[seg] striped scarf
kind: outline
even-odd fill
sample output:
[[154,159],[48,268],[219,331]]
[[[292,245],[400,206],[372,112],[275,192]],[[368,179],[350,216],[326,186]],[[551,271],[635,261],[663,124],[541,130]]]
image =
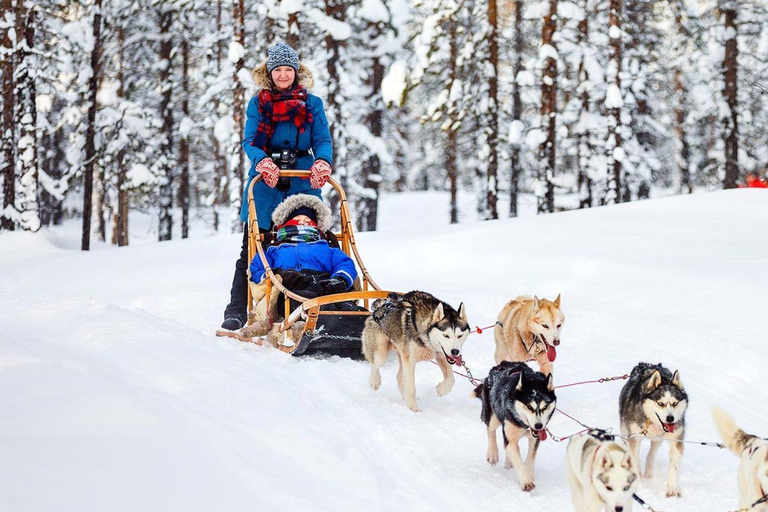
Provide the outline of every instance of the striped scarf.
[[290,121],[295,125],[299,133],[304,133],[307,124],[311,124],[313,120],[313,115],[307,108],[308,90],[303,86],[298,86],[290,90],[282,92],[274,92],[269,89],[262,89],[258,96],[260,119],[256,134],[251,144],[268,152],[271,139],[274,133],[276,123]]
[[310,226],[302,226],[288,225],[282,227],[277,231],[276,240],[278,244],[283,243],[317,242],[321,240],[322,238],[317,228]]

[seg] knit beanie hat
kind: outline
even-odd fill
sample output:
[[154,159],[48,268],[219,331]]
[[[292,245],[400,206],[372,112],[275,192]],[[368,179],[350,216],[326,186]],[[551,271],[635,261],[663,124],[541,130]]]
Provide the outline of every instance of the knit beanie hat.
[[267,68],[268,73],[271,73],[276,67],[285,66],[289,66],[298,72],[300,66],[298,52],[284,42],[280,42],[268,49]]
[[315,223],[317,223],[317,212],[312,207],[302,206],[292,211],[288,216],[288,220],[292,219],[299,215],[304,215],[308,217]]

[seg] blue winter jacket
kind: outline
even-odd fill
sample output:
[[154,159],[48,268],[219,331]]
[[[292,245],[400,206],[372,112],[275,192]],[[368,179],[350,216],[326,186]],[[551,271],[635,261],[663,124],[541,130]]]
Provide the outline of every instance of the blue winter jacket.
[[[284,149],[296,149],[302,151],[312,150],[315,156],[309,155],[297,159],[296,170],[306,170],[310,169],[315,159],[322,159],[333,165],[333,151],[331,138],[322,100],[317,96],[309,94],[307,100],[307,106],[313,117],[312,123],[301,134],[291,121],[276,122],[271,142],[271,151],[277,151]],[[248,104],[242,146],[251,163],[247,182],[243,196],[243,201],[240,216],[243,222],[248,222],[248,210],[247,191],[251,181],[257,175],[256,164],[264,158],[269,157],[262,148],[250,145],[255,137],[260,120],[258,101],[258,96],[254,96]],[[307,179],[306,183],[308,191],[312,191]]]
[[[270,246],[266,252],[266,259],[272,269],[311,270],[326,272],[335,278],[342,278],[347,284],[349,289],[352,285],[357,275],[353,260],[340,249],[330,247],[327,241],[321,240],[316,242],[286,243],[276,246]],[[256,255],[250,265],[252,280],[257,283],[263,279],[265,270],[260,257]]]

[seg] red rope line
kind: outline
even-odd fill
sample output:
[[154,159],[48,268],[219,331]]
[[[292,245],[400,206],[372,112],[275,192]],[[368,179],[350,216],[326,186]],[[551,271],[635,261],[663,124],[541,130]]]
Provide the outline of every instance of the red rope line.
[[489,326],[483,327],[482,328],[478,326],[475,327],[475,330],[470,331],[470,334],[474,333],[481,334],[484,332],[482,331],[495,327],[496,325],[496,323],[493,324]]

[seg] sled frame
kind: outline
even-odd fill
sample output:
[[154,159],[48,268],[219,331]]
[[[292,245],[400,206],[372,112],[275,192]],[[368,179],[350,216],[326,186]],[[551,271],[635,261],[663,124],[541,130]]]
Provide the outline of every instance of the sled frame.
[[[268,299],[275,287],[285,296],[283,321],[280,325],[280,332],[286,332],[298,319],[306,318],[306,324],[303,333],[314,331],[319,315],[369,315],[369,311],[320,311],[320,306],[347,301],[363,301],[365,309],[369,309],[369,300],[384,298],[391,292],[382,290],[371,277],[363,262],[356,245],[347,197],[341,185],[331,177],[328,182],[338,194],[340,205],[339,211],[341,228],[340,233],[334,233],[339,242],[341,250],[355,262],[360,272],[353,285],[354,291],[324,296],[311,299],[299,295],[287,289],[276,277],[267,260],[263,245],[264,235],[260,233],[253,191],[255,185],[263,178],[258,174],[251,182],[248,188],[248,248],[249,262],[258,255],[265,269],[265,274],[268,278],[266,283],[267,315],[271,315]],[[299,178],[309,179],[310,171],[290,170],[280,170],[280,177]],[[250,312],[256,307],[249,284],[248,289],[248,325],[252,324]],[[298,344],[298,340],[294,340],[295,345],[290,347],[278,346],[282,351],[291,353]],[[290,313],[290,299],[302,304]]]

